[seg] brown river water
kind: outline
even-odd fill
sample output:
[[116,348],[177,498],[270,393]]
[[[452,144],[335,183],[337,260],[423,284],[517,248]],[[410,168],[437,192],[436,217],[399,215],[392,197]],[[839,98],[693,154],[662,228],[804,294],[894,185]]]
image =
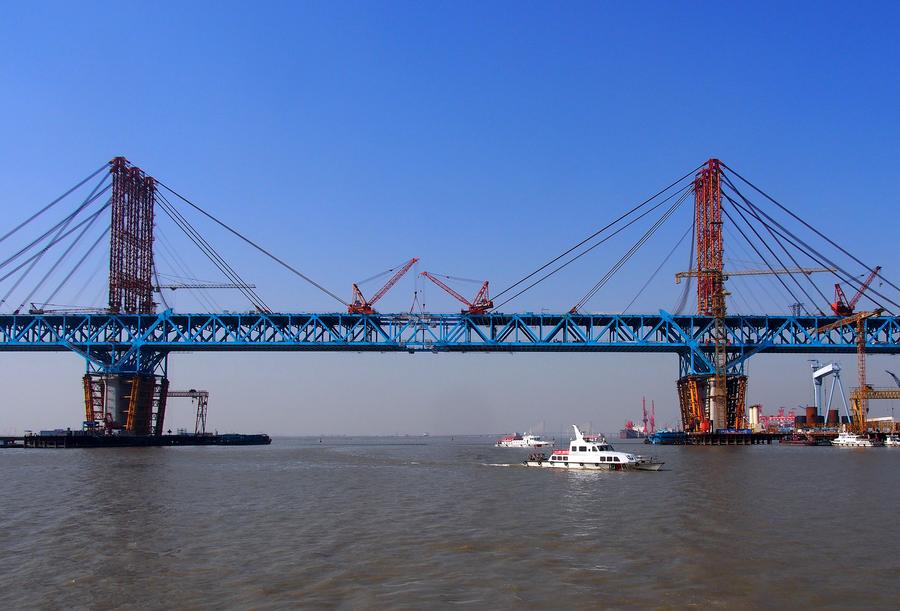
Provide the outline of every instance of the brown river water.
[[529,451],[494,448],[489,437],[398,438],[276,438],[271,446],[68,450],[0,449],[0,608],[192,608],[578,608],[898,608],[900,593],[900,449],[879,448],[856,450],[821,447],[654,447],[619,441],[617,449],[660,456],[667,463],[661,472],[567,472],[517,466]]

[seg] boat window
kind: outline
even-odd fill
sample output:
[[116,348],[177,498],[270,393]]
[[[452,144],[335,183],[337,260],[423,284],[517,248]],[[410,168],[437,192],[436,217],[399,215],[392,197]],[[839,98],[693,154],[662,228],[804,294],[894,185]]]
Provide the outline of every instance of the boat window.
[[614,462],[621,462],[620,458],[617,456],[612,458],[614,459]]
[[583,452],[587,451],[587,447],[585,446],[580,446],[579,449],[579,451]]
[[591,451],[596,452],[598,452],[598,450],[596,446],[595,446],[591,448]]
[[567,456],[563,456],[563,460],[566,461],[568,460],[568,457]]

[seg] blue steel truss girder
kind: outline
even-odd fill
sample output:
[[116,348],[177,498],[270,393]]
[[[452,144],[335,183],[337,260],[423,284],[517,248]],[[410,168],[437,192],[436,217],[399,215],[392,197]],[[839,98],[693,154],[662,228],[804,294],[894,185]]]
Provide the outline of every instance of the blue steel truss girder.
[[[685,369],[696,374],[710,371],[713,346],[713,324],[710,316],[675,316],[662,311],[657,314],[444,314],[251,313],[217,313],[180,314],[167,311],[157,314],[96,314],[0,315],[0,351],[72,350],[111,370],[140,370],[159,365],[160,355],[181,351],[298,350],[322,351],[549,352],[666,352],[680,355]],[[725,317],[730,370],[739,371],[748,357],[759,352],[802,353],[853,353],[856,349],[856,328],[844,327],[820,334],[814,330],[838,318],[823,316],[796,317],[790,316],[738,315]],[[900,353],[900,317],[883,316],[867,320],[866,339],[868,353]]]

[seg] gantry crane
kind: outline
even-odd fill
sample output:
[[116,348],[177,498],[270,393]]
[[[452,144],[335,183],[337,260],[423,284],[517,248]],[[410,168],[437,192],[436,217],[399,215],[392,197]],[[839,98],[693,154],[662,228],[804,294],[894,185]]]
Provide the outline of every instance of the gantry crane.
[[868,395],[869,389],[866,382],[866,356],[865,351],[866,343],[865,328],[867,319],[881,314],[884,310],[879,308],[875,310],[860,312],[823,326],[816,329],[815,333],[822,333],[846,326],[855,325],[856,331],[858,366],[858,389],[851,394],[851,403],[853,414],[853,421],[850,427],[855,431],[863,434],[866,430],[866,415],[868,411]]
[[489,294],[489,281],[485,280],[473,299],[470,301],[429,272],[423,271],[420,275],[426,277],[439,287],[466,306],[466,309],[462,310],[463,313],[476,314],[484,314],[493,307],[493,303],[490,299]]
[[199,390],[191,389],[186,391],[167,391],[167,397],[172,398],[190,398],[197,401],[197,407],[195,421],[195,435],[205,435],[209,392],[205,390]]
[[851,316],[854,312],[854,308],[866,290],[877,275],[881,268],[880,266],[876,266],[871,272],[864,282],[860,286],[854,297],[848,302],[839,282],[834,285],[835,291],[835,301],[830,305],[835,315],[842,316]]
[[371,300],[366,300],[355,282],[352,286],[352,297],[351,302],[348,306],[348,312],[355,314],[375,314],[374,304],[382,298],[409,270],[413,265],[419,261],[418,257],[413,257],[399,268],[383,287],[377,291]]

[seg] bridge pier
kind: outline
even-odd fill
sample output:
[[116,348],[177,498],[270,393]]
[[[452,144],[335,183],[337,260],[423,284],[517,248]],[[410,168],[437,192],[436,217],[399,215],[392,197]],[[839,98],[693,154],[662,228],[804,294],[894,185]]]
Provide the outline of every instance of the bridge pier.
[[104,358],[98,359],[96,355],[86,355],[87,369],[83,379],[85,413],[84,428],[100,433],[116,433],[140,436],[147,435],[159,435],[163,434],[168,385],[167,370],[167,354],[138,350],[131,354],[126,354],[122,360],[116,361],[114,352],[107,353]]
[[[698,361],[688,355],[681,355],[681,374],[676,384],[683,429],[686,432],[696,432],[713,433],[718,430],[727,429],[743,429],[747,427],[745,412],[746,391],[748,377],[743,373],[741,365],[733,367],[725,376],[724,400],[716,401],[716,395],[723,390],[716,387],[717,381],[721,377],[709,372],[696,371],[695,366]],[[725,410],[718,409],[717,405],[725,405]]]

